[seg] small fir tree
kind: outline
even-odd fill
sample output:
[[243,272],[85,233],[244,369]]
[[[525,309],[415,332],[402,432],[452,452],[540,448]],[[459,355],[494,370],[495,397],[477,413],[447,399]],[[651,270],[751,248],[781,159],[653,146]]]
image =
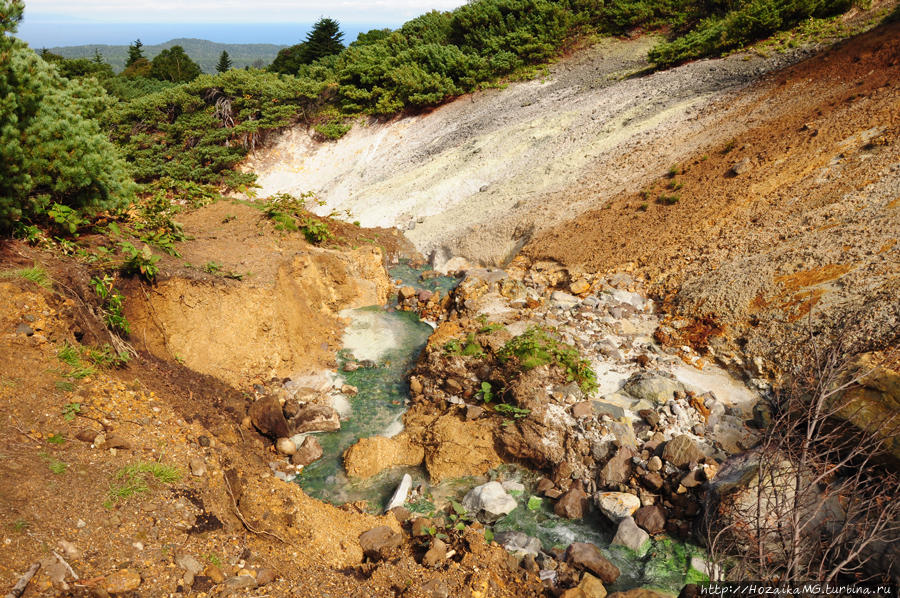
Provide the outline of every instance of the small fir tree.
[[217,73],[224,73],[232,68],[232,62],[227,51],[223,51],[220,56],[219,60],[216,66]]
[[142,48],[143,44],[139,38],[129,46],[128,51],[128,56],[125,65],[126,68],[131,66],[139,60],[144,59]]

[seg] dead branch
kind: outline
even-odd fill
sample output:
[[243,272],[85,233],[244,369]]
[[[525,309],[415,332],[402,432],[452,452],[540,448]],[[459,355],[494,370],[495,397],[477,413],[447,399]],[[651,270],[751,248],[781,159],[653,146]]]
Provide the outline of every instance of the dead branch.
[[234,511],[241,522],[247,530],[254,534],[268,536],[276,539],[287,545],[289,543],[275,533],[264,530],[258,530],[251,526],[240,511],[228,480],[223,477],[223,481],[227,492],[231,500]]
[[28,584],[40,567],[40,562],[35,562],[22,576],[11,590],[6,594],[5,598],[20,598],[24,592]]

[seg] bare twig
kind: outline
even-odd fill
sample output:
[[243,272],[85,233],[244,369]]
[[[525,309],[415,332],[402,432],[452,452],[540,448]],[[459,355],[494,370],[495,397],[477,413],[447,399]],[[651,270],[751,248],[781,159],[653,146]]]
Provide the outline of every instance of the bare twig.
[[35,562],[22,576],[11,590],[6,594],[5,598],[20,598],[24,592],[28,584],[40,567],[40,562]]
[[265,530],[258,530],[253,527],[249,523],[241,513],[229,483],[227,479],[223,478],[224,485],[228,494],[231,499],[233,508],[235,513],[246,529],[252,533],[259,535],[269,536],[278,540],[285,544],[288,544],[288,542],[276,534]]
[[67,568],[74,580],[79,580],[79,577],[72,567],[65,561],[61,555],[54,551],[53,552],[54,556]]

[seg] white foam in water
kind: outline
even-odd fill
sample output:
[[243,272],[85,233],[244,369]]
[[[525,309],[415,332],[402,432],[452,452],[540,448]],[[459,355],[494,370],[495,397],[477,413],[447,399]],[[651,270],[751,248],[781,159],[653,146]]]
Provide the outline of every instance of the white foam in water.
[[381,434],[381,435],[389,438],[395,436],[401,432],[402,432],[404,428],[401,415],[398,415],[386,428]]
[[345,330],[342,343],[343,347],[351,352],[356,360],[369,360],[377,362],[390,350],[395,348],[399,345],[400,341],[389,320],[383,312],[360,310],[343,310],[340,315],[350,319],[350,323]]
[[352,408],[348,397],[340,393],[333,393],[331,396],[331,405],[338,413],[341,420],[347,420],[352,414]]

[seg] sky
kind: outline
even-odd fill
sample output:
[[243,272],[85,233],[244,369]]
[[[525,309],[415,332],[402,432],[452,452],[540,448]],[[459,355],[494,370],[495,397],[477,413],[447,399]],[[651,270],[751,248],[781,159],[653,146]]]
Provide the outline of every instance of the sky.
[[96,43],[107,44],[127,44],[139,37],[146,44],[158,43],[179,37],[196,37],[218,42],[294,44],[301,40],[312,23],[323,15],[340,21],[346,42],[353,41],[358,32],[381,27],[395,28],[407,20],[431,10],[450,10],[462,4],[464,0],[157,0],[150,2],[136,2],[132,0],[26,0],[25,18],[17,35],[34,47],[47,47]]

